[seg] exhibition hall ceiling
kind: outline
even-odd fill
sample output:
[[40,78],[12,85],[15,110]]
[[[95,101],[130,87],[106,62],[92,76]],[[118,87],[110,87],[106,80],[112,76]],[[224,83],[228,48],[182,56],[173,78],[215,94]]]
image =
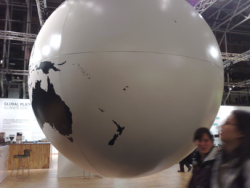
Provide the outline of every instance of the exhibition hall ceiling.
[[[226,95],[230,90],[235,91],[245,90],[248,86],[248,80],[250,80],[250,0],[187,0],[201,14],[213,31],[219,44],[224,60],[227,63],[225,67],[225,82],[229,80],[230,84],[225,83],[224,93]],[[0,72],[1,85],[0,90],[0,97],[3,97],[2,90],[4,90],[5,86],[10,85],[6,78],[6,73],[12,73],[10,72],[6,72],[6,69],[23,70],[28,70],[29,58],[35,37],[39,33],[41,26],[41,21],[45,20],[64,0],[49,0],[45,1],[25,0],[0,0]],[[12,74],[12,80],[11,84],[18,84],[24,86],[27,82],[27,76],[23,76],[28,73],[24,71],[16,74]],[[17,32],[24,34],[19,36],[8,31]],[[3,40],[8,37],[16,38],[16,40]],[[47,8],[43,9],[44,2],[46,2]],[[37,2],[41,6],[37,9]],[[243,56],[239,58],[238,54],[243,54]],[[24,40],[29,38],[28,42]]]

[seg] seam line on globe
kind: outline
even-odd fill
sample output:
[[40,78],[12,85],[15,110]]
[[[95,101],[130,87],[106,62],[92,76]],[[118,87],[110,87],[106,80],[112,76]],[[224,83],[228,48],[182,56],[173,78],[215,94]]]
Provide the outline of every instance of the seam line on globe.
[[[75,138],[75,141],[82,154],[92,168],[96,170],[97,172],[103,176],[105,176],[101,173],[95,168],[93,166],[84,154],[80,147],[79,146],[77,141]],[[61,41],[63,41],[63,33],[66,21],[71,10],[73,6],[73,4],[72,4],[68,12],[65,21],[64,19],[64,23],[62,29],[62,37]],[[60,51],[61,53],[61,47],[60,45],[59,52],[59,56],[58,54],[59,59],[59,63],[61,58]],[[56,57],[58,56],[54,56],[52,57]],[[42,61],[40,59],[40,61],[38,63]],[[62,95],[62,91],[61,91],[61,95]],[[61,88],[60,86],[60,91],[61,89]],[[75,0],[71,0],[73,1]],[[63,96],[62,97],[63,99]]]
[[84,153],[81,148],[80,148],[76,139],[75,140],[75,141],[82,154],[85,158],[91,167],[95,170],[97,171],[95,172],[97,172],[103,176],[105,176],[103,174],[99,172],[100,171],[95,168],[94,167],[87,158],[84,154]]
[[223,69],[223,67],[219,67],[221,66],[215,64],[215,63],[205,60],[197,58],[184,55],[181,55],[172,53],[158,52],[142,51],[95,51],[93,52],[79,52],[67,54],[60,54],[60,56],[63,55],[79,54],[82,53],[103,53],[108,52],[112,53],[117,52],[121,53],[121,52],[140,53],[146,53],[161,54],[165,54],[178,56],[185,57],[193,59],[201,60],[207,62],[216,66],[218,66],[218,67]]
[[137,53],[146,53],[161,54],[165,54],[177,56],[186,57],[191,59],[195,59],[207,62],[218,67],[222,69],[223,69],[225,68],[221,67],[218,65],[212,62],[205,60],[197,58],[184,55],[180,55],[171,53],[155,52],[141,51],[97,51],[93,52],[79,52],[75,53],[63,54],[58,55],[49,57],[41,60],[33,64],[34,65],[35,65],[41,62],[42,61],[52,58],[57,57],[59,57],[59,60],[62,55],[68,55],[86,53],[84,54],[91,53],[112,53],[116,52],[120,53],[123,52],[128,53],[128,52],[132,53],[130,52]]

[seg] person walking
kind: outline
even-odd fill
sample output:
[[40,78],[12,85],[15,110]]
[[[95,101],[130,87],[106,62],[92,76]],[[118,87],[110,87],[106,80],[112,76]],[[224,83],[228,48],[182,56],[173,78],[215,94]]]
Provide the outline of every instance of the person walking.
[[217,153],[216,160],[213,167],[212,174],[211,182],[212,188],[250,188],[250,113],[245,111],[235,110],[227,119],[225,123],[221,126],[221,139],[223,143],[222,149]]
[[192,160],[193,152],[190,154],[185,158],[181,161],[179,162],[180,170],[177,172],[186,172],[184,170],[184,166],[185,164],[188,169],[188,172],[191,171],[192,168],[190,164],[193,162],[190,161],[190,157]]

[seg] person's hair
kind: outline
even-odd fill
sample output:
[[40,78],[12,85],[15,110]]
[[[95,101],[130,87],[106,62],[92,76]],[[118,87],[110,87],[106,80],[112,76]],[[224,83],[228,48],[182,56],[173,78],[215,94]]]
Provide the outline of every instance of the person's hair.
[[210,132],[208,128],[202,127],[200,128],[199,128],[195,131],[193,139],[193,141],[200,140],[201,140],[204,134],[207,134],[209,138],[213,141],[213,136]]
[[235,166],[238,166],[245,162],[246,160],[250,158],[250,113],[245,111],[239,110],[235,110],[231,112],[236,121],[236,125],[237,129],[243,136],[241,139],[241,141],[237,151],[234,155],[235,157],[239,158],[239,163]]

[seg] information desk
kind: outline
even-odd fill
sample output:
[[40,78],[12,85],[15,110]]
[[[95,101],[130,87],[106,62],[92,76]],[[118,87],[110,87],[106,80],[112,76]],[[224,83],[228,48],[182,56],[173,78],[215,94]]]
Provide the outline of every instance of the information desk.
[[1,146],[0,144],[0,184],[7,176],[8,163],[9,153],[9,146]]
[[[49,168],[50,164],[51,150],[51,144],[48,142],[41,142],[39,143],[35,143],[37,144],[31,143],[13,144],[9,144],[9,153],[8,170],[11,170],[14,160],[14,155],[23,155],[25,149],[30,149],[31,151],[31,155],[29,158],[29,168],[32,169],[44,169]],[[27,160],[23,160],[23,163],[26,167]],[[15,168],[19,167],[18,166],[18,161],[16,161]]]

